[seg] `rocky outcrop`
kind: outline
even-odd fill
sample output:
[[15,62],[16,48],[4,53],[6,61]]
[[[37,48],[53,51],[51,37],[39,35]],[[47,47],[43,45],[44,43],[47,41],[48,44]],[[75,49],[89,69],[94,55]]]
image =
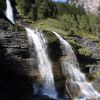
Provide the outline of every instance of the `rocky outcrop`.
[[97,69],[98,71],[98,66],[100,63],[100,48],[99,47],[100,43],[99,39],[98,41],[90,39],[85,37],[74,35],[72,36],[74,40],[77,44],[79,44],[78,48],[77,46],[76,48],[74,44],[73,47],[75,47],[76,51],[75,49],[76,53],[76,55],[81,66],[88,67],[93,67],[97,68],[96,71]]
[[[92,79],[93,83],[93,87],[94,86],[96,90],[100,91],[100,79],[99,75],[97,78],[96,73],[100,73],[100,49],[99,44],[100,46],[100,41],[98,40],[93,40],[89,38],[84,37],[76,35],[72,35],[71,37],[72,37],[75,43],[73,43],[75,44],[71,43],[72,45],[78,60],[81,70],[82,71],[85,73],[86,73],[86,75],[90,82]],[[82,52],[79,51],[82,50]]]
[[75,6],[81,6],[87,11],[85,12],[95,13],[96,14],[100,12],[99,10],[100,4],[100,0],[68,0],[72,3],[77,5]]

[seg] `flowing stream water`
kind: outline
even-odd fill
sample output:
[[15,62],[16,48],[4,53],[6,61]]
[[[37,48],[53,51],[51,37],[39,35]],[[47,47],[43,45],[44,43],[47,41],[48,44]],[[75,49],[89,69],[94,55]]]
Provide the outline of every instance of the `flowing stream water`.
[[13,14],[13,10],[11,5],[10,0],[6,0],[6,7],[7,5],[6,10],[6,16],[14,25],[15,23]]
[[74,91],[77,92],[78,87],[80,88],[80,92],[78,91],[80,93],[77,93],[78,95],[76,99],[77,100],[100,100],[100,95],[93,87],[90,83],[86,81],[86,78],[84,74],[80,71],[78,62],[77,61],[76,57],[73,50],[72,49],[72,48],[69,43],[62,38],[58,33],[54,32],[53,32],[57,37],[59,39],[61,46],[64,46],[62,49],[63,52],[66,52],[67,56],[68,57],[64,57],[64,59],[62,61],[61,67],[62,65],[62,71],[63,73],[67,78],[69,75],[70,81],[69,83],[74,85],[74,86],[77,85],[75,89],[74,87],[73,89],[73,86],[72,86],[72,91],[71,91],[68,89],[71,88],[71,87],[68,87],[67,86],[67,81],[69,80],[66,80],[66,88],[72,98],[73,98],[73,96],[72,92],[73,91],[74,93]]
[[43,87],[42,91],[43,95],[46,95],[53,98],[57,98],[57,94],[55,89],[54,80],[52,69],[52,65],[50,60],[49,59],[47,52],[47,44],[48,46],[47,40],[43,33],[36,30],[31,30],[33,29],[26,28],[27,34],[28,34],[28,38],[32,40],[33,44],[35,45],[35,49],[37,53],[38,61],[38,66],[43,82]]

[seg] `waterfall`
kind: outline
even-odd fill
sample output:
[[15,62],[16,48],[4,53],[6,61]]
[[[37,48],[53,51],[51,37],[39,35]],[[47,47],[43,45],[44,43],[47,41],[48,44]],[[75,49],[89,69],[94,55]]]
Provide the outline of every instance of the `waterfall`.
[[38,62],[38,66],[43,82],[43,90],[42,88],[43,95],[46,95],[52,98],[56,98],[57,96],[57,95],[54,84],[54,79],[52,69],[52,65],[49,59],[47,52],[47,40],[42,32],[38,32],[37,30],[32,30],[28,28],[26,28],[27,34],[28,34],[28,38],[32,40],[33,44],[35,45],[35,49],[37,53]]
[[7,4],[6,11],[6,17],[14,24],[16,23],[14,21],[13,10],[9,0],[6,0],[6,6]]
[[[62,50],[64,53],[65,51],[67,56],[63,58],[62,63],[61,61],[62,71],[66,78],[66,89],[71,97],[75,99],[76,98],[78,99],[76,100],[85,100],[89,99],[90,100],[95,100],[93,99],[97,100],[100,96],[100,94],[96,91],[95,90],[92,85],[88,82],[87,83],[86,78],[84,74],[80,71],[79,66],[79,65],[75,56],[74,52],[68,42],[63,39],[58,33],[54,32],[53,32],[57,37],[59,39],[61,46],[63,46]],[[73,96],[76,95],[77,95],[77,97]]]

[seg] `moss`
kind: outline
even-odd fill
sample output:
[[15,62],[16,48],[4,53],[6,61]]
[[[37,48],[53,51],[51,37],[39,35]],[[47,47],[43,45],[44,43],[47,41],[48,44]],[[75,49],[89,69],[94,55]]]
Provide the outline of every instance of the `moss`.
[[60,23],[57,19],[53,19],[49,18],[45,20],[39,20],[33,23],[32,24],[33,27],[36,28],[43,30],[54,31],[60,33],[62,33],[60,34],[64,37],[66,37],[66,36],[68,33],[62,29],[60,27]]
[[100,75],[100,72],[97,72],[96,74],[96,78],[97,76],[99,79]]
[[86,56],[91,56],[92,53],[91,52],[88,48],[82,48],[78,49],[79,54]]
[[74,46],[75,47],[81,47],[81,44],[77,42],[74,40],[72,39],[74,38],[68,38],[68,42]]
[[55,36],[54,35],[51,31],[43,30],[42,29],[43,32],[46,36],[49,43],[51,43],[57,41],[57,37]]
[[92,33],[90,33],[86,32],[80,31],[75,33],[78,35],[84,37],[88,39],[91,39],[93,41],[100,41],[99,37],[98,37]]
[[100,45],[97,45],[96,48],[99,49],[100,49]]

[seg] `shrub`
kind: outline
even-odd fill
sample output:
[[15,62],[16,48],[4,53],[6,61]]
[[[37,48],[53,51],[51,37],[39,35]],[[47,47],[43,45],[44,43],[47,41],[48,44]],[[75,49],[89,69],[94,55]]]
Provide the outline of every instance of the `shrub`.
[[78,49],[79,54],[86,56],[90,56],[92,54],[91,51],[87,48],[82,48]]

